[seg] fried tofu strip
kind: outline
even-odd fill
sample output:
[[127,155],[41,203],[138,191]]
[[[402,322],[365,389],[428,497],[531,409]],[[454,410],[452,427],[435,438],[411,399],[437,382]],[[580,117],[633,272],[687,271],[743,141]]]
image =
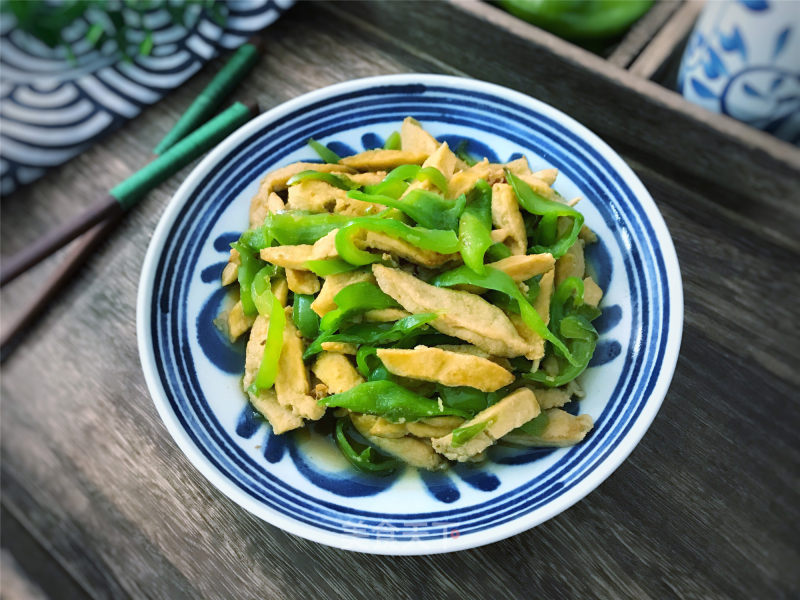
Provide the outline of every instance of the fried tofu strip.
[[310,394],[310,387],[308,375],[302,356],[304,348],[301,337],[292,320],[291,309],[286,308],[286,320],[283,335],[283,346],[278,364],[278,370],[275,382],[275,389],[278,401],[282,406],[290,407],[297,416],[312,420],[316,420],[322,417],[326,407],[318,405],[316,401]]
[[[524,356],[530,360],[536,360],[541,359],[544,355],[544,351],[545,341],[536,332],[532,331],[518,314],[511,314],[509,317],[520,336],[530,345],[530,349]],[[550,270],[542,276],[539,284],[540,288],[539,293],[534,304],[534,308],[540,316],[546,325],[549,324],[550,312],[549,308],[553,290],[554,270]]]
[[583,246],[584,242],[579,239],[556,261],[555,272],[555,286],[558,287],[563,281],[569,277],[577,277],[583,279],[585,271],[585,263]]
[[305,244],[303,245],[288,245],[269,247],[260,250],[260,258],[265,261],[287,269],[307,270],[305,265],[307,261],[311,259],[313,249],[312,245]]
[[337,341],[321,342],[321,346],[324,351],[332,353],[355,355],[357,354],[357,347],[355,344]]
[[514,381],[514,375],[490,360],[477,356],[443,350],[439,348],[420,346],[410,349],[377,349],[377,355],[389,372],[399,376],[428,381],[437,382],[450,387],[467,386],[486,392],[491,392],[507,385]]
[[518,333],[508,318],[501,310],[475,294],[432,286],[399,269],[393,269],[377,264],[373,266],[373,273],[378,284],[382,291],[393,298],[406,310],[414,314],[428,312],[437,312],[440,316],[430,323],[435,328],[443,333],[464,339],[492,355],[510,357],[524,355],[532,349]]
[[321,352],[312,366],[312,370],[318,379],[327,386],[330,393],[335,394],[344,392],[364,382],[364,378],[360,374],[353,366],[349,359],[342,354],[325,352]]
[[317,293],[320,289],[320,283],[318,277],[309,271],[286,268],[286,275],[288,287],[293,293],[304,294],[312,295]]
[[448,197],[453,198],[457,198],[461,193],[466,193],[473,188],[479,179],[483,179],[490,184],[496,183],[503,180],[505,175],[504,172],[505,165],[489,163],[487,158],[482,161],[465,170],[455,173],[450,180],[448,190]]
[[515,194],[511,186],[505,183],[495,183],[492,187],[492,197],[491,202],[492,222],[497,229],[505,232],[503,241],[508,247],[513,255],[525,255],[527,251],[527,236],[523,220]]
[[346,199],[346,191],[331,185],[325,181],[317,180],[304,180],[289,187],[286,208],[292,210],[304,210],[317,213],[333,211],[338,201]]
[[393,423],[382,417],[376,417],[372,420],[368,431],[371,435],[389,438],[400,438],[409,434],[418,437],[426,438],[441,437],[449,433],[463,423],[464,419],[454,416],[442,416],[421,419],[417,421],[401,423]]
[[435,452],[428,441],[412,437],[390,438],[376,436],[369,433],[370,426],[377,417],[370,415],[360,415],[353,413],[350,418],[357,430],[371,443],[383,450],[397,457],[412,466],[432,470],[438,470],[445,467],[446,463],[442,457]]
[[562,447],[576,444],[582,441],[593,427],[593,418],[587,414],[574,416],[558,408],[553,408],[545,411],[548,419],[548,423],[540,435],[536,436],[521,432],[508,435],[505,439],[512,443],[528,446]]
[[340,164],[323,164],[298,162],[278,169],[267,174],[262,180],[258,191],[251,201],[250,212],[250,228],[260,226],[270,211],[268,205],[270,196],[273,192],[286,189],[288,180],[298,173],[307,170],[336,173],[350,173],[354,170]]
[[507,273],[515,282],[523,282],[537,275],[543,274],[553,269],[555,264],[555,261],[552,255],[548,253],[524,255],[516,255],[508,257],[492,263],[486,265],[492,267]]
[[329,312],[337,308],[333,299],[339,291],[348,286],[355,283],[368,281],[374,283],[375,281],[374,276],[368,271],[357,270],[348,272],[333,274],[325,277],[322,287],[317,297],[311,305],[312,310],[322,317]]
[[238,268],[241,264],[241,258],[239,253],[235,248],[231,248],[230,253],[229,261],[223,270],[221,277],[221,282],[224,287],[237,281],[238,275]]
[[231,342],[235,342],[239,337],[253,326],[255,320],[255,316],[245,315],[241,301],[237,300],[228,313],[227,325],[228,323],[228,335]]
[[247,392],[253,406],[268,420],[277,435],[303,426],[303,419],[288,408],[278,402],[275,389],[261,390],[255,394],[247,391],[254,380],[262,361],[269,324],[269,318],[259,315],[254,322],[246,349],[245,368],[245,374],[243,380],[243,388]]
[[603,291],[592,278],[587,276],[587,277],[583,279],[584,287],[584,302],[590,306],[597,307],[603,296]]
[[453,445],[453,433],[442,437],[431,439],[434,450],[451,460],[462,462],[481,452],[505,435],[518,427],[536,417],[540,412],[540,407],[533,392],[527,388],[520,388],[507,396],[497,403],[485,409],[463,425],[465,427],[483,423],[487,423],[484,429],[462,445]]
[[372,249],[384,251],[417,264],[433,268],[438,267],[448,262],[460,260],[461,256],[459,253],[449,254],[443,254],[430,250],[418,247],[404,240],[392,237],[384,233],[365,230],[353,241],[363,249]]
[[403,122],[400,129],[401,145],[402,150],[430,155],[434,153],[439,146],[439,142],[422,127],[420,123],[411,117],[406,117]]
[[429,153],[417,151],[375,149],[370,150],[348,157],[342,158],[339,164],[360,171],[368,171],[383,170],[387,171],[401,165],[408,164],[414,164],[421,165],[428,157]]

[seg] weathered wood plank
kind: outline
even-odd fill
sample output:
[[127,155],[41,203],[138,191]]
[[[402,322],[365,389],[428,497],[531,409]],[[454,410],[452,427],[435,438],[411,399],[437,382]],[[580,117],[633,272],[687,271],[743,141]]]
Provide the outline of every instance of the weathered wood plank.
[[[215,598],[371,598],[532,597],[790,597],[798,595],[800,463],[797,412],[789,408],[797,392],[799,355],[795,300],[800,292],[797,243],[756,216],[774,206],[751,181],[723,202],[716,185],[684,168],[631,150],[640,135],[660,135],[661,123],[645,120],[629,127],[617,117],[612,139],[632,156],[644,157],[633,164],[661,208],[675,240],[683,272],[687,312],[683,348],[671,390],[653,426],[627,462],[595,492],[568,511],[535,529],[485,548],[434,557],[367,557],[324,547],[284,533],[241,510],[209,485],[178,450],[157,416],[141,375],[135,341],[135,291],[146,244],[163,208],[180,181],[181,175],[151,194],[98,253],[2,371],[3,417],[0,421],[4,499],[94,597]],[[414,71],[465,72],[504,83],[496,71],[511,72],[532,50],[486,26],[485,44],[495,44],[500,56],[473,64],[416,42],[416,34],[400,35],[394,6],[299,5],[272,30],[265,57],[235,98],[257,97],[266,107],[328,83],[380,73]],[[213,74],[208,69],[103,143],[4,201],[0,249],[4,255],[144,162],[151,148]],[[451,10],[433,6],[425,14],[456,39],[477,32]],[[24,303],[28,290],[48,265],[2,289],[3,314]],[[578,68],[569,68],[560,88],[547,83],[550,94],[576,87]],[[538,58],[545,73],[563,67],[563,59],[545,52]],[[791,206],[774,218],[790,218]],[[389,17],[363,22],[384,11]],[[598,91],[616,89],[607,81]]]
[[682,4],[680,0],[659,0],[652,7],[629,31],[607,58],[610,63],[621,68],[627,68],[650,42],[654,36]]

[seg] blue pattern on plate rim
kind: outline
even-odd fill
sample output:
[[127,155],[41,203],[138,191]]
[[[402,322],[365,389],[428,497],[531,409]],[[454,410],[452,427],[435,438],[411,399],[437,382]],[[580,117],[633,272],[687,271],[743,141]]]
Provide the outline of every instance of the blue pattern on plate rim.
[[[307,457],[295,441],[296,433],[290,432],[283,435],[285,444],[299,472],[317,486],[344,497],[373,495],[389,489],[397,478],[393,477],[375,478],[351,469],[332,474],[314,468],[313,457]],[[215,316],[220,312],[224,296],[218,288],[211,291],[196,320],[198,341],[206,357],[223,372],[242,374],[244,369],[244,346],[241,342],[231,343],[213,322]],[[603,241],[599,239],[586,252],[595,279],[602,289],[608,289],[612,275],[611,259]],[[430,475],[419,473],[429,493],[440,502],[451,503],[461,498],[458,489],[451,484],[447,474]],[[465,148],[476,156],[488,158],[490,162],[507,162],[514,160],[516,153],[501,161],[493,150],[481,142],[468,137],[446,134],[438,136],[439,142],[447,142],[450,147],[456,148],[463,144]],[[481,467],[472,467],[468,472],[463,469],[452,469],[453,473],[475,489],[490,492],[498,487],[499,481],[495,475],[483,471]],[[503,464],[528,464],[533,458],[540,459],[554,452],[554,447],[532,453],[528,450],[490,452],[487,457],[488,462],[496,462],[495,457]],[[616,359],[622,350],[619,342],[602,334],[590,367],[597,367]],[[253,422],[253,408],[248,404],[243,407],[239,422],[248,424],[237,428],[237,434],[245,438],[253,437],[259,429],[257,422]],[[601,306],[610,315],[600,324],[604,334],[621,321],[621,307],[617,305]],[[215,262],[201,270],[200,277],[205,282],[218,281],[226,261]],[[214,249],[228,255],[230,241],[238,239],[239,233],[227,231],[213,241]],[[375,131],[362,135],[362,144],[364,151],[383,146],[384,140]],[[342,142],[332,141],[327,144],[328,148],[342,156],[352,155],[360,151]],[[571,402],[567,410],[576,413],[578,402]],[[314,157],[303,157],[302,162],[320,162]],[[264,427],[270,429],[269,423],[264,422]]]
[[[340,94],[288,114],[244,141],[204,177],[173,223],[156,270],[150,328],[160,382],[179,422],[202,454],[240,489],[264,505],[299,522],[340,534],[380,537],[382,527],[393,528],[393,541],[442,539],[455,519],[461,536],[498,526],[542,506],[586,478],[617,446],[644,407],[664,358],[669,318],[669,294],[664,259],[651,226],[630,188],[599,153],[569,130],[534,109],[519,106],[494,95],[443,86],[389,85]],[[395,124],[409,113],[424,122],[466,126],[510,140],[526,153],[541,156],[564,173],[590,197],[613,232],[614,242],[627,250],[622,259],[631,298],[631,336],[625,343],[623,374],[585,444],[569,448],[543,474],[514,489],[469,506],[418,513],[386,513],[368,511],[314,497],[288,485],[243,452],[214,416],[201,390],[189,348],[186,295],[190,279],[203,269],[197,263],[201,247],[189,240],[207,240],[217,218],[248,184],[287,154],[303,146],[310,135],[326,139],[355,126]],[[427,485],[446,502],[464,481],[472,490],[486,484],[472,484],[459,472],[459,481],[429,481]],[[280,460],[286,450],[275,451],[275,444],[287,445],[269,432],[263,448],[273,460]],[[518,453],[494,462],[508,465],[526,454]],[[536,451],[528,451],[528,459],[537,460]],[[502,469],[487,474],[502,477]]]

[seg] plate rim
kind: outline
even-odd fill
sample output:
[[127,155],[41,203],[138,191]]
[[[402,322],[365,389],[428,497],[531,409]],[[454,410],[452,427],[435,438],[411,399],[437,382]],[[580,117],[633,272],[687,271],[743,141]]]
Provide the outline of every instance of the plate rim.
[[[316,542],[346,550],[391,555],[414,555],[450,552],[483,546],[512,536],[532,528],[568,509],[595,489],[617,469],[639,443],[657,414],[670,386],[679,354],[682,337],[684,308],[682,278],[674,244],[662,215],[652,197],[636,174],[610,146],[585,126],[556,108],[521,92],[484,81],[448,75],[406,73],[374,76],[345,81],[311,91],[282,103],[254,118],[223,140],[196,165],[175,192],[165,208],[152,235],[140,272],[137,300],[137,339],[140,361],[148,390],[162,421],[178,447],[197,470],[215,487],[232,501],[259,518],[288,532]],[[406,85],[410,84],[466,89],[490,94],[544,113],[580,136],[605,159],[629,186],[652,228],[664,261],[665,283],[670,293],[668,329],[663,362],[650,395],[628,431],[600,464],[580,482],[550,503],[510,521],[468,536],[447,539],[400,541],[330,532],[297,521],[265,506],[239,489],[226,475],[208,460],[183,428],[170,406],[157,375],[150,328],[151,304],[157,264],[166,241],[166,234],[204,176],[228,151],[260,130],[267,124],[301,107],[334,95],[390,85]]]

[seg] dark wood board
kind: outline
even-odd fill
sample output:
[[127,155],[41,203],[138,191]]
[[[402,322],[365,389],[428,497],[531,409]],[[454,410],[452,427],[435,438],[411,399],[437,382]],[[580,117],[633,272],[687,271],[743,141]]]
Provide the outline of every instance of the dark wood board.
[[[235,99],[257,98],[267,107],[327,84],[368,75],[409,71],[466,74],[530,92],[583,120],[623,154],[651,191],[672,232],[681,264],[687,302],[684,340],[672,387],[655,422],[633,454],[600,488],[569,510],[533,530],[484,548],[433,557],[374,557],[340,551],[289,535],[245,512],[213,488],[177,449],[156,413],[140,371],[135,335],[135,294],[145,248],[163,209],[189,168],[149,195],[102,247],[2,369],[2,504],[91,598],[123,598],[513,598],[792,598],[800,594],[800,417],[798,409],[800,258],[796,233],[800,225],[794,159],[781,144],[770,148],[758,134],[748,146],[738,125],[722,131],[687,111],[671,114],[670,105],[631,89],[624,97],[620,81],[542,49],[527,73],[519,63],[536,55],[536,47],[493,24],[483,26],[484,57],[462,39],[479,34],[474,14],[435,4],[300,4],[271,29],[265,57]],[[3,202],[0,251],[5,258],[52,223],[69,217],[102,191],[146,162],[151,149],[211,77],[218,62],[113,136]],[[53,265],[45,263],[3,289],[1,320],[6,323]],[[705,173],[691,161],[706,137],[714,173]],[[587,108],[573,96],[588,84],[599,99]],[[558,72],[559,80],[540,84],[538,74]]]

